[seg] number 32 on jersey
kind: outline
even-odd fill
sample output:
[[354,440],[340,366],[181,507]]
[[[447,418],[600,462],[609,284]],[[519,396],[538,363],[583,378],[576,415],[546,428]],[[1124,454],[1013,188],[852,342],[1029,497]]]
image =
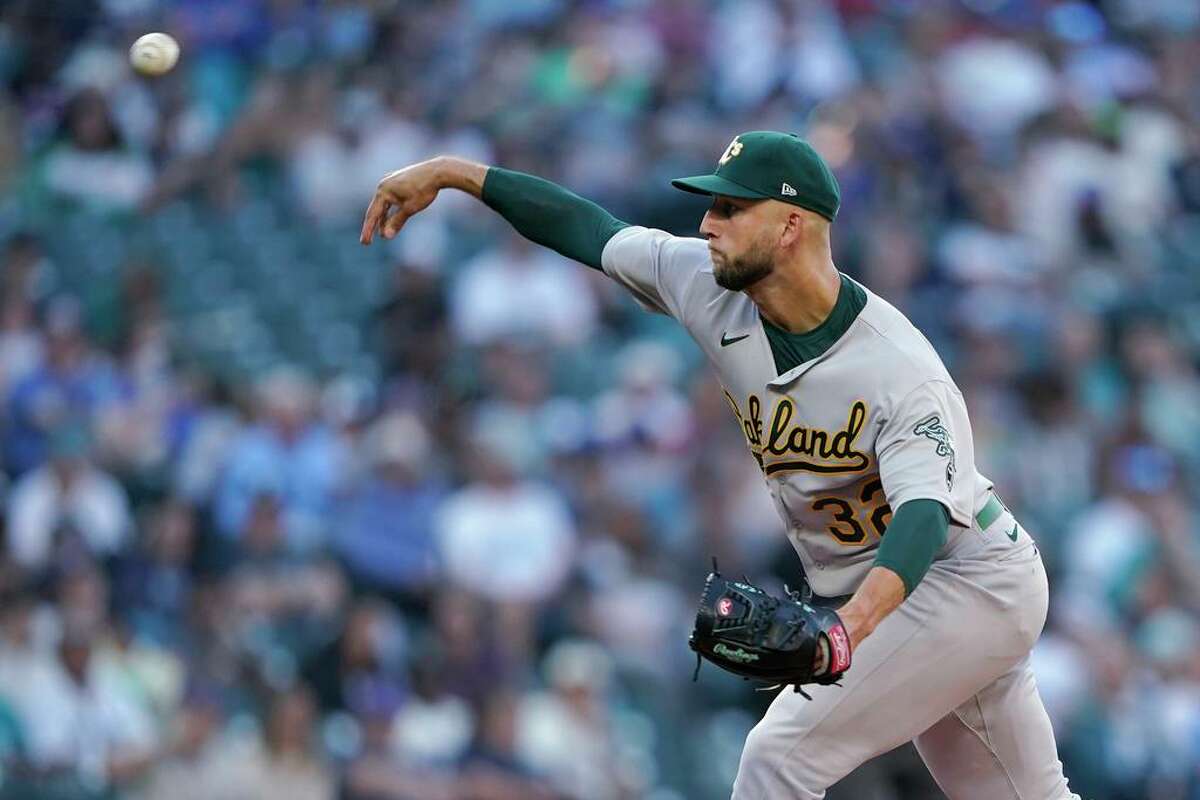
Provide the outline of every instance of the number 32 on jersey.
[[826,528],[831,537],[841,544],[851,546],[866,544],[872,532],[878,537],[882,537],[891,520],[892,510],[886,501],[880,477],[876,474],[869,477],[858,485],[852,501],[843,496],[832,496],[818,499],[812,503],[812,510],[830,515],[830,521]]

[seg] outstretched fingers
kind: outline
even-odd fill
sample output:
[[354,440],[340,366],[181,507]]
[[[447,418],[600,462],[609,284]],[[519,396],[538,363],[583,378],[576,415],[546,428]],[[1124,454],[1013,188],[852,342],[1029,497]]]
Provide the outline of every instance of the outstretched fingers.
[[376,229],[384,223],[391,206],[390,202],[382,191],[377,191],[367,209],[360,235],[360,244],[369,245],[372,241]]
[[401,207],[396,207],[393,212],[383,222],[381,228],[381,233],[385,239],[391,239],[395,237],[410,216]]

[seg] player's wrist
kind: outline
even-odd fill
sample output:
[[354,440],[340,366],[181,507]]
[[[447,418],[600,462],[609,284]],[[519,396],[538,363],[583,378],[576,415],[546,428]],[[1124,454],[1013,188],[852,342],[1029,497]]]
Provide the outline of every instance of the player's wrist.
[[850,641],[851,649],[856,650],[861,641],[873,632],[875,626],[869,613],[853,600],[851,601],[837,611]]
[[435,186],[439,189],[452,188],[468,193],[477,198],[481,197],[488,168],[484,165],[468,161],[458,157],[442,155],[428,161]]
[[902,579],[893,571],[887,567],[875,566],[871,570],[857,592],[838,612],[850,636],[852,648],[856,648],[861,641],[871,634],[880,622],[897,607],[905,599],[905,589]]

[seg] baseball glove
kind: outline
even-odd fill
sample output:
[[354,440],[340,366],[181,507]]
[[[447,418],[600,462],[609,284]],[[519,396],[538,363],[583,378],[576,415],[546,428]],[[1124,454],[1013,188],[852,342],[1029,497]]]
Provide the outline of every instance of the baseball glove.
[[799,592],[788,591],[785,598],[776,598],[746,580],[730,581],[721,576],[715,567],[706,580],[689,645],[697,654],[697,675],[701,657],[734,674],[778,685],[793,685],[796,691],[805,694],[801,687],[806,684],[834,684],[850,666],[850,640],[837,612],[807,604]]

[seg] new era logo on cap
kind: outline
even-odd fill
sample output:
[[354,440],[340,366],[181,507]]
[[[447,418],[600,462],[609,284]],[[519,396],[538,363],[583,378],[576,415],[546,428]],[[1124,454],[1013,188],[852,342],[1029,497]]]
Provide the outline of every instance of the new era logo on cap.
[[784,182],[782,186],[780,191],[783,196],[797,196],[797,191],[788,183]]

